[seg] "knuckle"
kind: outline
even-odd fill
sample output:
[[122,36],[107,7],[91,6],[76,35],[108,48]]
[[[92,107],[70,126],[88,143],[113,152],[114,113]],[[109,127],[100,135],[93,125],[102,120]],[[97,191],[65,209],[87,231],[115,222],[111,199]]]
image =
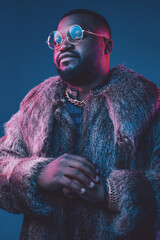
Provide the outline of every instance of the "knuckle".
[[66,155],[62,155],[60,159],[60,165],[62,165],[66,163]]
[[72,182],[69,178],[66,178],[65,181],[65,185],[68,187],[70,187]]
[[75,169],[74,168],[73,172],[75,176],[76,176],[80,175],[79,170]]
[[60,167],[62,167],[66,166],[66,162],[64,158],[62,158],[60,162]]
[[82,168],[86,168],[86,165],[83,161],[81,164]]
[[62,156],[66,157],[68,154],[66,153],[65,152]]
[[63,160],[67,158],[68,154],[66,153],[63,154],[61,159]]
[[57,174],[54,179],[55,184],[56,183],[60,183],[61,185],[62,181],[62,177],[61,179]]

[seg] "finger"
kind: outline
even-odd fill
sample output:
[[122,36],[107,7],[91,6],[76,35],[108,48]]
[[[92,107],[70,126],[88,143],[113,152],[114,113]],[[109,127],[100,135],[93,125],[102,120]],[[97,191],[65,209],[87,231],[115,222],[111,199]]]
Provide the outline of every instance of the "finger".
[[90,188],[94,188],[95,184],[93,181],[91,181],[89,177],[79,170],[75,168],[65,168],[64,171],[64,176],[68,177],[68,178],[76,180],[82,184],[82,185],[87,187]]
[[82,184],[80,184],[80,183],[76,181],[71,179],[64,176],[65,177],[61,178],[61,185],[62,183],[63,187],[68,188],[75,193],[77,193],[79,195],[83,194],[87,191],[86,190]]
[[65,156],[69,159],[76,160],[85,164],[90,168],[96,173],[97,173],[96,168],[92,162],[83,157],[76,155],[72,154],[68,154]]
[[[90,162],[85,158],[82,157],[77,155],[65,153],[64,155],[63,153],[64,161],[62,162],[63,166],[64,167],[68,167],[68,166],[72,167],[77,168],[82,171],[87,175],[89,175],[90,178],[93,182],[98,183],[99,181],[99,176],[98,178],[99,172],[97,168],[96,170],[96,167]],[[78,167],[75,166],[80,166]]]
[[77,194],[69,189],[70,188],[62,188],[62,191],[65,197],[66,196],[68,198],[72,199],[77,197]]
[[84,162],[69,160],[67,164],[68,164],[69,167],[80,170],[82,172],[88,177],[91,178],[89,179],[96,183],[96,179],[97,181],[96,177],[97,175],[96,171],[92,171],[94,170],[92,169]]

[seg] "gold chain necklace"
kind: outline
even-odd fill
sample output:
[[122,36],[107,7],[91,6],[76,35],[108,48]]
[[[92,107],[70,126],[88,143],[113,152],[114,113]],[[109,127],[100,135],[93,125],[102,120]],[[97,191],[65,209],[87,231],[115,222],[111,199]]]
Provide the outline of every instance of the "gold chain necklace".
[[65,91],[65,95],[68,100],[68,101],[77,106],[82,107],[82,106],[87,104],[86,103],[84,100],[82,101],[77,100],[70,97],[68,93],[68,87]]

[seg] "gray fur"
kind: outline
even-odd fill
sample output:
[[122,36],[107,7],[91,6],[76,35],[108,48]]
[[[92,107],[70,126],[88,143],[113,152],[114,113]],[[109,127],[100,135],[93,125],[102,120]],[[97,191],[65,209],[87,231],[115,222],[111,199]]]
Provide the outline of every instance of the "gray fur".
[[135,72],[125,67],[120,66],[112,69],[108,85],[101,94],[89,95],[84,113],[81,142],[80,155],[85,157],[96,165],[103,177],[108,177],[115,182],[117,189],[118,207],[117,212],[111,212],[104,203],[92,204],[80,198],[67,200],[60,191],[52,193],[40,189],[36,182],[39,174],[46,164],[63,153],[75,153],[75,125],[66,108],[64,93],[66,86],[58,76],[50,78],[45,81],[30,91],[21,103],[19,112],[15,114],[5,126],[6,135],[0,141],[1,156],[0,167],[0,207],[8,211],[25,214],[20,240],[51,240],[65,240],[69,239],[80,240],[105,240],[123,240],[141,239],[150,240],[154,239],[154,233],[160,226],[160,174],[159,170],[160,156],[160,122],[160,91],[154,84]]

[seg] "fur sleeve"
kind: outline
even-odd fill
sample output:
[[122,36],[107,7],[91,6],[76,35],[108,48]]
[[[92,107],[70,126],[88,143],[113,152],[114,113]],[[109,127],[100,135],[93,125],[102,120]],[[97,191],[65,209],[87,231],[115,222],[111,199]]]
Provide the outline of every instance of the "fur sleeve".
[[113,170],[108,179],[109,179],[113,182],[115,187],[116,187],[118,212],[114,220],[114,230],[117,236],[123,237],[128,235],[129,239],[136,238],[134,235],[138,233],[139,239],[144,239],[144,235],[149,237],[145,239],[151,239],[153,238],[147,234],[151,234],[150,233],[160,229],[160,110],[154,119],[152,131],[153,141],[153,149],[150,164],[150,169],[146,170]]
[[36,156],[30,156],[29,150],[28,150],[19,126],[19,111],[17,114],[13,115],[11,119],[5,126],[5,136],[0,139],[0,207],[5,210],[15,213],[27,213],[32,212],[36,214],[44,216],[49,215],[53,213],[54,205],[58,196],[59,196],[57,191],[55,196],[51,195],[51,193],[45,192],[39,188],[36,182],[39,174],[42,169],[53,159],[43,158],[39,158]]

